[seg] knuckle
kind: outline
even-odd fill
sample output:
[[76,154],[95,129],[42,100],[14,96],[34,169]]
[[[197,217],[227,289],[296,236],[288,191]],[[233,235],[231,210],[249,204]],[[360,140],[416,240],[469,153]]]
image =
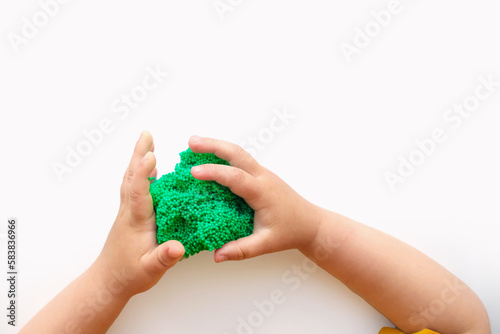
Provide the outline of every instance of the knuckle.
[[163,256],[162,256],[160,252],[157,252],[157,256],[158,264],[159,262],[161,266],[168,268],[169,266],[169,265],[168,261],[165,260]]
[[245,176],[242,170],[236,169],[238,170],[234,170],[231,181],[234,184],[240,184],[245,180]]
[[137,191],[132,188],[131,188],[129,193],[129,197],[131,201],[138,201],[141,197],[141,196]]
[[238,241],[236,246],[237,250],[237,259],[239,260],[243,260],[248,258],[248,256],[242,247],[241,247],[239,242]]
[[123,182],[126,183],[130,183],[134,174],[134,171],[130,169],[128,169],[125,174],[123,178]]
[[240,146],[235,144],[232,145],[234,145],[232,151],[233,149],[232,155],[236,157],[240,157],[244,155],[245,155],[246,151]]
[[258,182],[253,182],[252,186],[247,188],[247,199],[250,200],[255,200],[261,198],[263,193],[265,193],[262,188],[261,184]]
[[229,186],[229,185],[231,182],[232,177],[231,176],[229,170],[224,169],[220,169],[214,168],[212,166],[213,179],[217,182],[225,186]]

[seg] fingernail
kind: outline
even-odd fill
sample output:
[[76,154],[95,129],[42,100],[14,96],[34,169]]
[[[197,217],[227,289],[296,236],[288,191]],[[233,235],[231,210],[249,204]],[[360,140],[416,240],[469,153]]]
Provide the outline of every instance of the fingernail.
[[216,262],[220,263],[221,262],[227,261],[228,259],[229,258],[225,255],[218,255],[216,261]]
[[192,137],[191,135],[191,140],[194,141],[200,141],[201,139],[201,137],[197,135],[193,135]]
[[200,173],[202,171],[202,167],[200,166],[195,166],[191,168],[191,173]]

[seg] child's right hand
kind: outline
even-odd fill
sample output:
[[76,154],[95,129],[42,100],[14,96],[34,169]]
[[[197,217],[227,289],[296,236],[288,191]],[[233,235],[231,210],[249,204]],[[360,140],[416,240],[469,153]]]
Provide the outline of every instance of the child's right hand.
[[295,248],[301,250],[307,249],[316,236],[320,221],[321,209],[304,199],[281,179],[272,172],[258,164],[256,160],[247,152],[237,145],[216,139],[194,136],[189,139],[189,147],[196,153],[213,153],[217,156],[229,162],[231,166],[209,164],[193,167],[191,172],[194,177],[200,180],[212,180],[230,188],[232,192],[243,198],[255,211],[253,235],[227,243],[215,252],[214,258],[216,262],[222,262],[228,260],[240,260],[254,257],[259,255]]

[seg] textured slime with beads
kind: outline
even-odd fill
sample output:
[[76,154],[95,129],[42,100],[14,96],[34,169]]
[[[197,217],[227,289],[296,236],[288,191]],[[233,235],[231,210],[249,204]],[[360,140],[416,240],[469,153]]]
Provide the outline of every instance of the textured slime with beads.
[[180,153],[181,161],[175,167],[175,171],[164,175],[151,183],[150,190],[156,215],[157,233],[157,239],[160,244],[169,240],[178,240],[185,246],[185,258],[205,250],[213,250],[219,248],[226,243],[250,235],[253,231],[254,210],[240,197],[231,192],[229,188],[221,185],[214,181],[203,181],[195,179],[191,174],[191,167],[203,164],[217,164],[230,165],[227,161],[221,159],[210,153],[195,153],[189,149]]

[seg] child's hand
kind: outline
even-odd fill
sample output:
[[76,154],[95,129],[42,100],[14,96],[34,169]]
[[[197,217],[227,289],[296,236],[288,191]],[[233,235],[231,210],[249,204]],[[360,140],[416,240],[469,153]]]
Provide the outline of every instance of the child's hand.
[[149,190],[150,182],[148,177],[156,175],[156,161],[153,153],[154,147],[151,133],[144,131],[137,143],[131,161],[124,176],[120,191],[121,202],[117,217],[101,253],[93,266],[109,274],[123,276],[122,281],[127,282],[126,293],[130,296],[145,291],[154,286],[168,269],[178,262],[184,253],[184,247],[177,241],[171,241],[158,245],[156,238],[156,232],[155,215]]
[[234,144],[215,139],[192,136],[189,142],[190,149],[197,153],[213,153],[217,156],[229,162],[230,166],[209,164],[193,167],[191,171],[194,177],[201,180],[212,180],[229,187],[231,191],[243,198],[255,210],[254,231],[252,235],[227,243],[215,252],[215,261],[220,262],[228,260],[240,260],[264,254],[295,248],[302,250],[308,247],[316,236],[319,221],[320,209],[303,198],[275,174],[258,164],[252,156],[240,147]]

